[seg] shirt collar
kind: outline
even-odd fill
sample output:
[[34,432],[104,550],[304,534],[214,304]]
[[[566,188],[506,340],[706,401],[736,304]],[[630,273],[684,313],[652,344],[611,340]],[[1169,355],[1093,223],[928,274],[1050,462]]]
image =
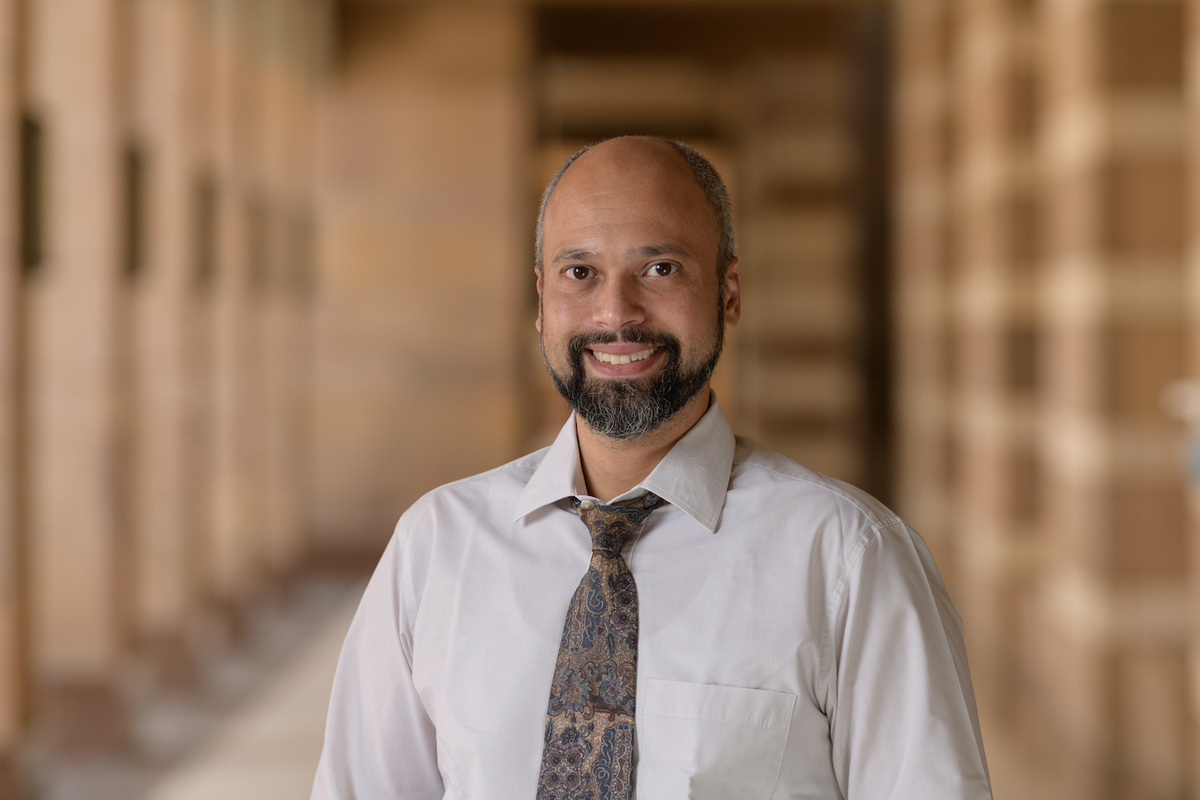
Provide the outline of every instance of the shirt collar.
[[[736,440],[715,396],[708,411],[673,447],[648,476],[637,486],[616,500],[650,491],[684,511],[709,532],[715,532],[724,503],[733,463]],[[514,522],[540,508],[583,493],[576,488],[584,485],[576,435],[576,419],[572,414],[534,472],[517,502]]]

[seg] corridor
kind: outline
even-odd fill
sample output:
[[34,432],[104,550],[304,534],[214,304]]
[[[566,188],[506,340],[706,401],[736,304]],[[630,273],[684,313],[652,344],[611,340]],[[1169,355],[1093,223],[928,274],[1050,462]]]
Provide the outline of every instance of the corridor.
[[881,498],[925,537],[961,618],[997,797],[1006,800],[1177,800],[1200,795],[1200,361],[1200,0],[0,0],[0,800],[151,800],[304,797],[313,772],[333,659],[357,592],[402,511],[432,487],[495,467],[549,442],[567,414],[543,367],[532,253],[539,194],[556,165],[582,145],[618,133],[681,138],[714,161],[733,194],[745,315],[729,338],[712,386],[736,431]]

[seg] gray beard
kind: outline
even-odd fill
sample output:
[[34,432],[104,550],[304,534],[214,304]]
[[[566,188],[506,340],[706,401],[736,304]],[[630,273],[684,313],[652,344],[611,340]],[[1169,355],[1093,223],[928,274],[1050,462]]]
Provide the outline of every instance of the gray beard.
[[[542,341],[543,356],[557,390],[592,430],[609,438],[621,440],[643,436],[657,429],[703,389],[713,374],[723,348],[724,324],[718,326],[717,342],[710,356],[695,369],[684,371],[681,366],[681,346],[674,336],[634,328],[619,335],[611,333],[580,334],[570,340],[568,350],[571,372],[566,376],[559,375],[551,366],[545,352],[544,337]],[[666,363],[656,376],[627,380],[587,379],[583,367],[583,350],[595,345],[613,343],[617,341],[650,345],[666,351]]]

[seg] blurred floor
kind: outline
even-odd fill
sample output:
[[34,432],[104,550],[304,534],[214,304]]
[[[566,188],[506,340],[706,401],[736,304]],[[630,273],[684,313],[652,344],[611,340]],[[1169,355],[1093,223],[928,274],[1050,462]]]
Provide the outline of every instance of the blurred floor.
[[251,622],[246,644],[223,655],[207,668],[201,691],[182,696],[142,697],[135,718],[136,755],[128,759],[100,758],[59,761],[41,760],[35,796],[42,800],[290,800],[308,797],[321,746],[328,698],[338,652],[365,582],[343,578],[314,578],[299,585],[285,604],[265,607]]
[[217,797],[227,800],[279,800],[308,797],[321,748],[327,702],[336,661],[354,606],[349,597],[312,633],[312,640],[284,662],[246,704],[221,724],[210,741],[150,789],[146,800],[210,800]]

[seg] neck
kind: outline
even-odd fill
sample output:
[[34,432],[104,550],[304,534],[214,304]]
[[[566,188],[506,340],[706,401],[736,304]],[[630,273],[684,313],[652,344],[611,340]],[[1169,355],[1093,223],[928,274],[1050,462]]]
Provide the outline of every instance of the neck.
[[708,410],[710,393],[706,387],[674,415],[651,433],[631,439],[613,439],[596,432],[577,416],[576,425],[581,463],[588,493],[606,503],[637,485],[647,477],[670,450],[699,420]]

